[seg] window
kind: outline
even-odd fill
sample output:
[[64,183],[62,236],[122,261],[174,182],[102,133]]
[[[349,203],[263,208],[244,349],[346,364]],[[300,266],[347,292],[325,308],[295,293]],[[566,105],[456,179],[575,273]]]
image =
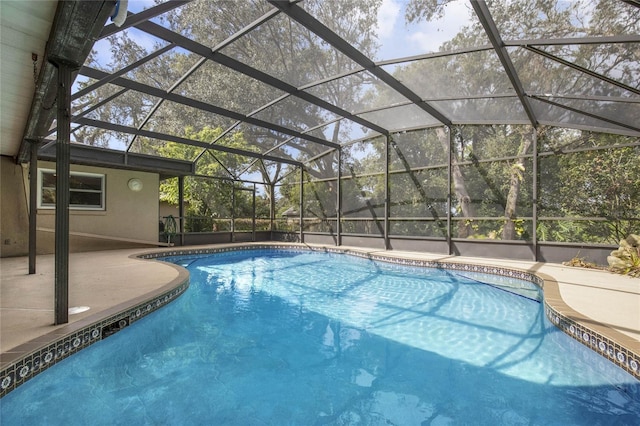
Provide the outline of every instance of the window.
[[[105,176],[101,174],[97,174],[77,172],[70,172],[70,209],[83,210],[105,210]],[[49,209],[55,208],[56,196],[56,175],[54,170],[43,169],[39,169],[38,180],[38,208]]]

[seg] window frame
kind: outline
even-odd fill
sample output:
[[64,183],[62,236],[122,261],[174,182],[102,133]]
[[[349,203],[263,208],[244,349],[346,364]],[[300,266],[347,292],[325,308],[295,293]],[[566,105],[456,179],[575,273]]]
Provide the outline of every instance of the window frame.
[[[101,186],[100,190],[82,189],[75,189],[70,187],[70,193],[74,192],[79,193],[100,193],[100,205],[89,205],[69,204],[69,209],[72,210],[99,211],[106,211],[106,174],[71,171],[69,176],[84,177],[99,178],[101,182]],[[52,169],[42,168],[38,168],[38,182],[37,209],[55,210],[55,204],[43,203],[43,175],[46,173],[55,175],[56,171]]]

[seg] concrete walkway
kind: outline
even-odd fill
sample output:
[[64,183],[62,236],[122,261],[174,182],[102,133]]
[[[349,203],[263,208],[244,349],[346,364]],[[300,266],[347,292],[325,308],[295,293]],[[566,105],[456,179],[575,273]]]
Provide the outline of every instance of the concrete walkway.
[[[569,307],[586,317],[586,321],[598,327],[598,331],[606,335],[607,330],[613,330],[610,338],[618,340],[636,353],[640,353],[640,280],[603,271],[569,267],[563,265],[495,259],[460,257],[422,253],[353,248],[357,251],[416,259],[422,259],[508,267],[540,274],[556,282],[560,297]],[[68,316],[71,324],[158,289],[175,279],[178,274],[175,268],[160,262],[136,259],[131,256],[151,251],[142,249],[134,249],[72,254],[70,258],[70,307],[90,307],[88,311]],[[37,274],[28,276],[28,262],[26,257],[0,259],[1,295],[0,316],[0,351],[4,353],[17,346],[64,326],[54,326],[54,256],[49,255],[37,257]]]
[[[89,310],[76,314],[69,315],[69,325],[73,323],[163,287],[177,277],[178,273],[174,267],[160,262],[135,259],[129,257],[147,250],[119,250],[71,254],[69,272],[69,308],[89,307]],[[39,255],[36,262],[36,274],[28,275],[28,258],[24,257],[0,259],[0,352],[4,353],[13,348],[66,325],[54,326],[54,292],[55,272],[53,255]]]

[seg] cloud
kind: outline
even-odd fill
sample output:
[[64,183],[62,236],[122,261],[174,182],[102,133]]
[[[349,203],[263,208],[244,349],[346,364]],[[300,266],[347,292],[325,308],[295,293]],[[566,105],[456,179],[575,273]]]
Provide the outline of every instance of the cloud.
[[415,45],[416,49],[425,53],[436,52],[443,43],[450,40],[458,34],[464,26],[470,25],[471,19],[471,11],[467,2],[456,1],[447,5],[444,16],[440,19],[431,21],[424,21],[419,23],[412,30],[407,37],[408,42]]
[[380,40],[391,37],[393,35],[396,22],[401,10],[401,5],[394,0],[383,0],[383,1],[378,11],[377,20],[377,29],[378,37]]

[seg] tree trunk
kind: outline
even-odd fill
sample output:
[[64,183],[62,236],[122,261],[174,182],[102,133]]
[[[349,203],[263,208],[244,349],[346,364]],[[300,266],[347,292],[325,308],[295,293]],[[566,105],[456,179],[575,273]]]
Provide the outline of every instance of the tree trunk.
[[506,222],[503,229],[502,238],[504,240],[511,240],[515,239],[515,224],[514,219],[516,211],[518,196],[522,178],[522,175],[525,169],[524,164],[525,159],[524,157],[532,143],[531,133],[523,135],[521,144],[518,153],[518,157],[511,168],[510,179],[510,185],[505,207],[505,214]]
[[[456,157],[452,163],[452,177],[455,195],[459,205],[463,217],[474,217],[475,213],[471,203],[471,199],[466,188],[465,181],[459,166],[455,163]],[[473,234],[473,230],[470,224],[466,223],[461,223],[458,228],[458,238],[466,238]],[[450,149],[449,144],[449,137],[443,129],[437,129],[437,136],[443,147],[446,151]]]

